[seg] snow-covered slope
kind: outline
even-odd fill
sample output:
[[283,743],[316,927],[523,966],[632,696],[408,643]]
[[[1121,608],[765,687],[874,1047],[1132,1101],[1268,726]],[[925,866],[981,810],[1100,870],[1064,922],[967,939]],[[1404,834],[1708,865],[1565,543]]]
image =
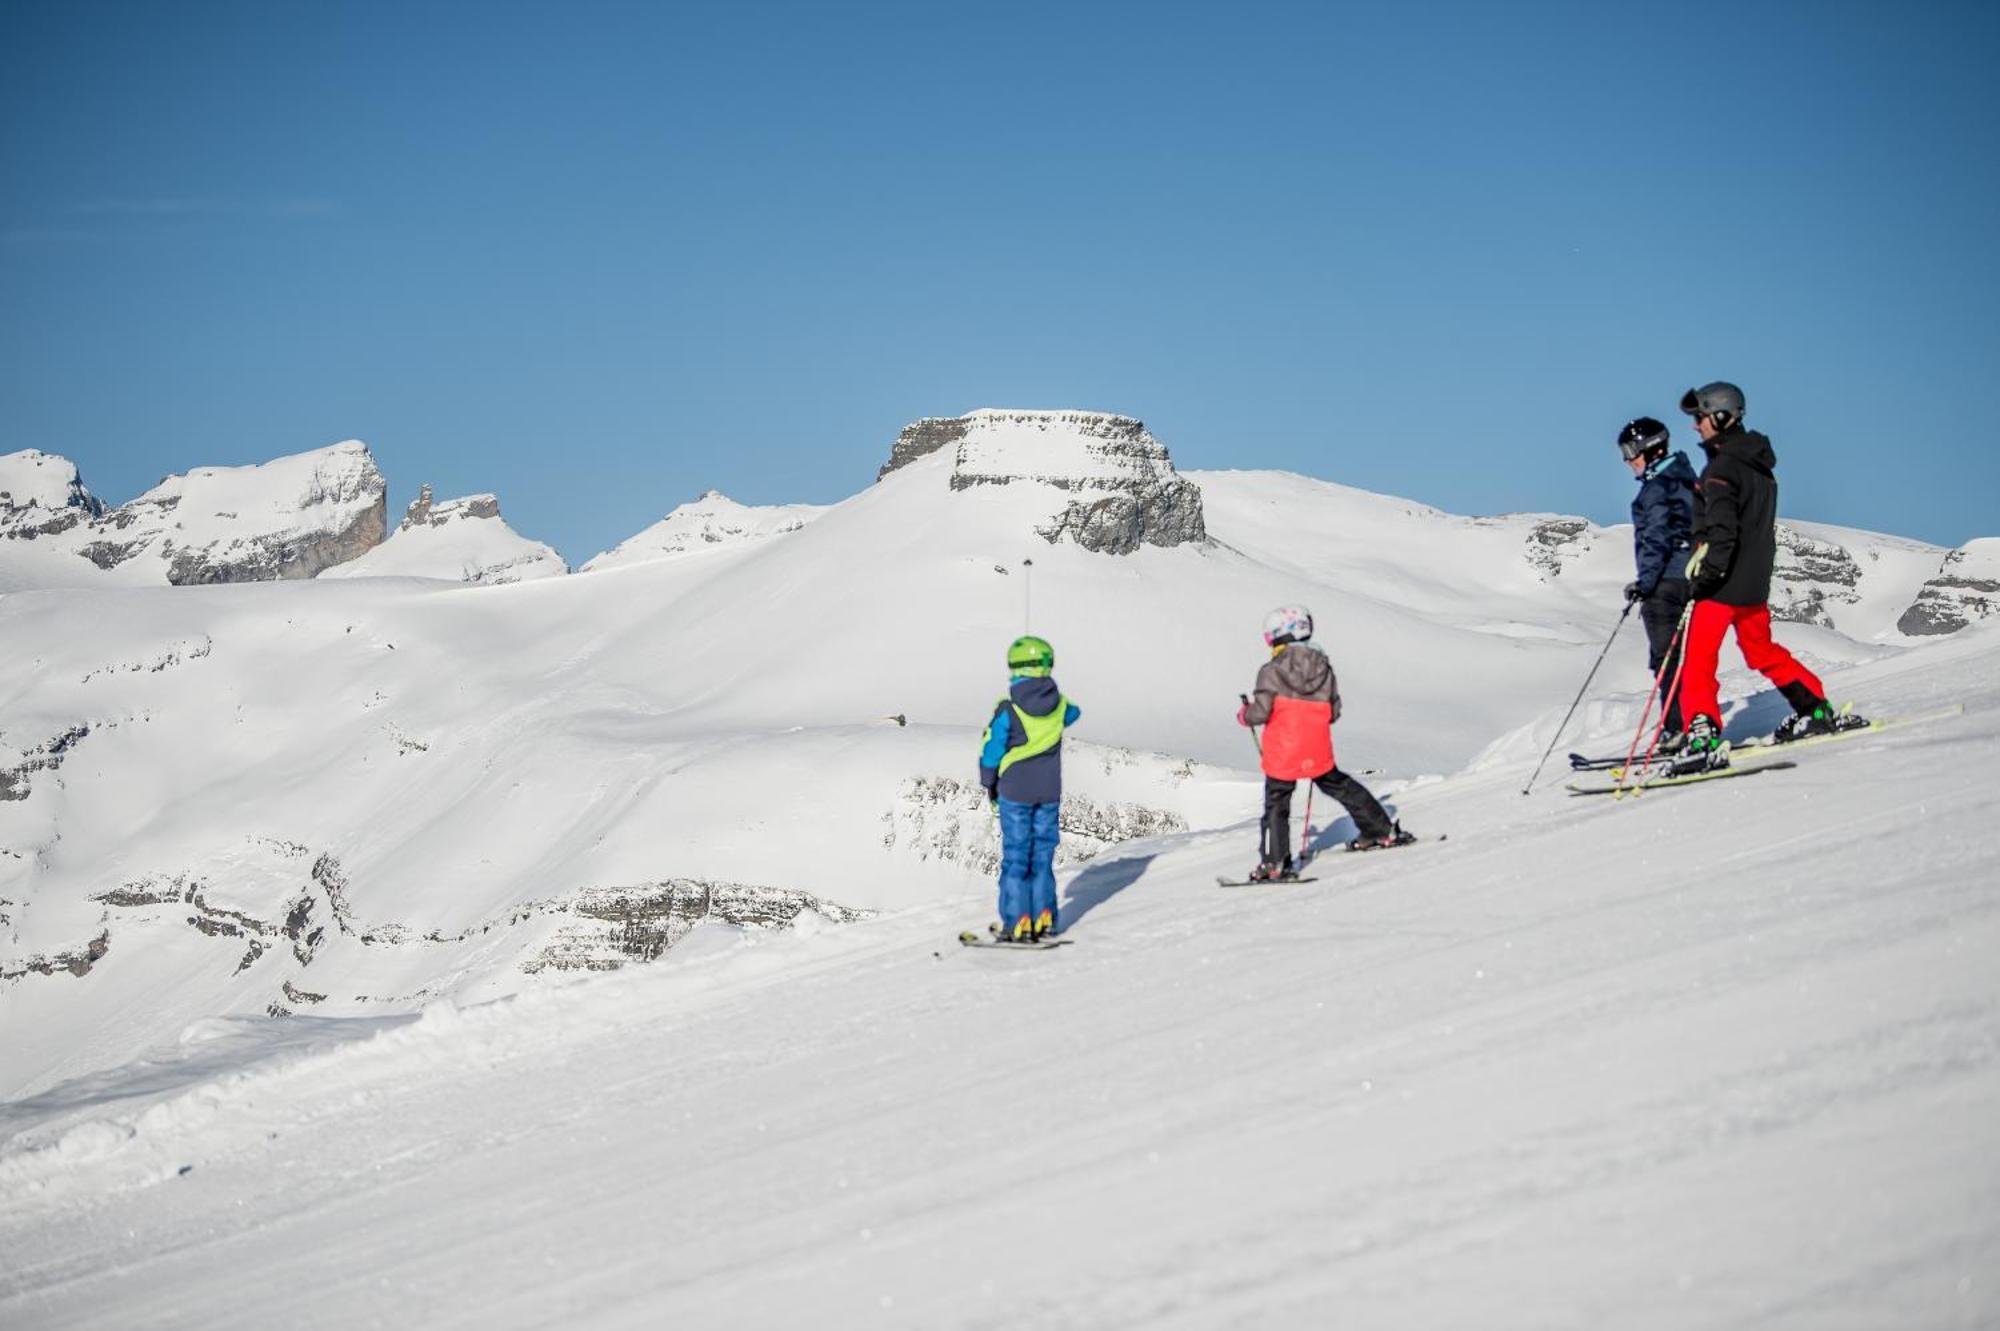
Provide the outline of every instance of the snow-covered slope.
[[679,505],[657,523],[584,564],[581,571],[598,571],[700,552],[712,551],[795,532],[825,511],[825,506],[798,504],[762,506],[744,505],[713,489],[691,502]]
[[320,576],[330,578],[409,576],[494,585],[558,576],[568,573],[567,565],[551,546],[519,536],[501,516],[497,496],[486,494],[436,502],[429,485],[424,485],[397,529],[387,540],[353,559],[325,570]]
[[[1255,825],[1135,841],[1063,877],[1075,946],[1047,954],[964,953],[947,940],[986,911],[984,889],[959,881],[869,920],[774,935],[708,926],[683,943],[683,961],[472,1008],[434,1002],[420,1018],[199,1022],[150,1062],[64,1085],[0,1111],[15,1136],[0,1154],[0,1323],[38,1326],[657,1326],[991,1327],[1984,1327],[2000,1321],[2000,1119],[2000,792],[1978,779],[2000,749],[2000,629],[1987,627],[1833,676],[1835,688],[1877,714],[1915,714],[1957,701],[1963,715],[1802,751],[1797,769],[1620,802],[1520,795],[1517,768],[1460,776],[1394,796],[1405,824],[1450,838],[1371,857],[1328,856],[1315,884],[1221,892],[1213,876],[1242,867]],[[1608,714],[1586,747],[1623,738]]]
[[[1039,416],[1019,456],[1000,446],[1019,422],[974,421],[951,446],[907,458],[870,489],[777,539],[718,542],[709,554],[508,586],[470,588],[385,579],[10,596],[0,603],[0,636],[32,646],[0,660],[0,1044],[0,1093],[20,1093],[128,1059],[199,1018],[269,1012],[349,1013],[503,994],[555,971],[650,959],[705,917],[764,923],[903,908],[991,872],[993,834],[970,778],[978,733],[1004,685],[1001,650],[1026,622],[1058,644],[1059,677],[1086,715],[1073,740],[1067,835],[1083,851],[1166,827],[1213,828],[1255,804],[1254,750],[1230,717],[1264,655],[1256,628],[1270,604],[1309,603],[1340,673],[1345,708],[1336,743],[1344,767],[1404,778],[1455,771],[1503,735],[1552,725],[1603,642],[1630,562],[1622,534],[1552,517],[1467,518],[1278,473],[1201,473],[1209,537],[1111,554],[1046,529],[1080,494]],[[1796,626],[1785,638],[1821,670],[1893,653],[1822,628]],[[1141,446],[1121,418],[1088,417],[1075,435],[1077,475],[1105,465],[1104,441]],[[1600,697],[1636,697],[1647,680],[1636,634],[1599,675]],[[1148,494],[1190,485],[1141,447]]]

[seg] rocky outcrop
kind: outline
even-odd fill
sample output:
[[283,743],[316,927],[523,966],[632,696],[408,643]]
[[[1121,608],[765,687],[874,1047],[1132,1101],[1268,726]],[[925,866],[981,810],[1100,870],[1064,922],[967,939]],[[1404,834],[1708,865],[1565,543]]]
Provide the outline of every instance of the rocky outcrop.
[[1104,413],[981,410],[958,418],[930,418],[913,423],[900,433],[877,479],[949,446],[954,458],[948,484],[952,491],[1017,484],[1050,488],[1073,496],[1034,531],[1051,544],[1066,539],[1095,552],[1125,556],[1146,545],[1166,547],[1207,540],[1199,486],[1175,474],[1166,449],[1136,419]]
[[2000,613],[2000,538],[1984,538],[1970,542],[1946,556],[1937,574],[1920,588],[1916,599],[1897,621],[1898,631],[1915,637],[1947,634]]
[[77,467],[65,458],[31,449],[0,456],[0,538],[26,539],[58,534],[103,516],[106,507],[83,486]]
[[80,571],[116,571],[121,582],[187,585],[306,578],[365,553],[384,540],[386,484],[366,446],[356,440],[254,466],[198,469],[170,478],[127,504],[107,510],[84,490],[71,463],[32,452],[0,458],[0,485],[9,496],[0,502],[0,532],[66,559],[74,558]]
[[32,787],[31,777],[38,772],[53,771],[60,767],[68,753],[90,733],[90,725],[79,724],[29,749],[10,765],[0,768],[0,801],[20,801],[28,798]]
[[[704,922],[767,930],[788,929],[808,914],[830,923],[849,923],[872,915],[796,889],[695,878],[667,878],[624,886],[579,888],[553,897],[525,902],[498,916],[455,931],[422,930],[394,921],[359,925],[348,906],[348,881],[337,857],[293,843],[256,839],[273,864],[289,867],[275,883],[280,904],[270,917],[217,903],[205,878],[189,873],[147,875],[91,896],[91,901],[119,914],[138,913],[138,922],[180,924],[206,937],[243,946],[234,973],[252,972],[267,955],[280,958],[276,971],[266,962],[263,982],[279,986],[266,1011],[275,1016],[329,999],[323,985],[308,990],[296,982],[332,940],[370,949],[489,947],[492,939],[521,934],[522,972],[611,969],[655,960]],[[35,956],[0,970],[0,979],[18,979],[28,974],[87,973],[109,945],[109,928],[91,946],[51,956]],[[346,1002],[396,1002],[407,996],[347,993]]]
[[1834,627],[1833,607],[1857,604],[1862,571],[1852,552],[1840,544],[1811,537],[1781,522],[1776,526],[1777,556],[1773,574],[1770,605],[1773,619]]
[[1592,547],[1591,524],[1579,518],[1551,518],[1536,522],[1527,535],[1525,556],[1530,565],[1549,578],[1559,576],[1565,564],[1588,553]]
[[[981,874],[992,874],[999,868],[1000,848],[997,829],[984,792],[977,783],[938,775],[907,780],[894,807],[882,815],[884,848],[915,855],[918,859],[958,865]],[[1186,831],[1188,824],[1179,814],[1133,803],[1101,802],[1065,791],[1059,813],[1060,838],[1054,862],[1058,869],[1086,862],[1110,846],[1137,838]]]
[[504,521],[496,495],[481,494],[442,501],[436,500],[431,486],[425,483],[392,536],[378,546],[321,574],[329,579],[395,576],[436,578],[485,585],[498,585],[568,574],[568,565],[551,546],[521,536]]
[[802,914],[811,914],[836,924],[867,918],[872,912],[852,909],[797,890],[690,879],[675,879],[623,887],[584,889],[547,906],[576,918],[520,967],[529,974],[547,970],[611,970],[636,962],[651,962],[701,924],[713,922],[745,928],[790,929]]
[[972,417],[953,418],[922,418],[904,427],[892,445],[890,459],[878,470],[877,481],[920,458],[957,444],[967,434]]

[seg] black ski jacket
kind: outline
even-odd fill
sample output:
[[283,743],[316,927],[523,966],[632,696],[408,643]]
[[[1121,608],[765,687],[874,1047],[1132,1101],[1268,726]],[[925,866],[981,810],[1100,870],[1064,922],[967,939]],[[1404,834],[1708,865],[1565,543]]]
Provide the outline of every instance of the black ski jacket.
[[1737,425],[1701,444],[1708,460],[1697,485],[1693,538],[1697,549],[1705,542],[1709,548],[1690,591],[1698,599],[1711,599],[1736,607],[1768,604],[1776,551],[1775,527],[1778,491],[1774,472],[1775,455],[1768,437]]

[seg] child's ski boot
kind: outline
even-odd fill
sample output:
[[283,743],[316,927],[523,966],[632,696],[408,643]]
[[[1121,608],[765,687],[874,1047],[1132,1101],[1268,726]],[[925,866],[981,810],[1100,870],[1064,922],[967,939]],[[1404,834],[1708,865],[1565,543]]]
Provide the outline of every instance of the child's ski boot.
[[1247,881],[1251,883],[1284,882],[1295,881],[1299,875],[1288,861],[1283,863],[1267,861],[1260,864],[1249,873]]
[[1032,937],[1034,941],[1042,941],[1053,937],[1056,932],[1056,927],[1053,910],[1045,909],[1037,916],[1032,931]]
[[989,931],[997,941],[1005,943],[1030,943],[1035,941],[1036,936],[1032,918],[1024,913],[1017,920],[1011,929],[1004,929],[1000,923],[989,924]]
[[1350,853],[1400,847],[1413,843],[1417,838],[1412,834],[1401,829],[1399,824],[1393,824],[1389,833],[1378,837],[1358,837],[1348,842],[1346,848]]

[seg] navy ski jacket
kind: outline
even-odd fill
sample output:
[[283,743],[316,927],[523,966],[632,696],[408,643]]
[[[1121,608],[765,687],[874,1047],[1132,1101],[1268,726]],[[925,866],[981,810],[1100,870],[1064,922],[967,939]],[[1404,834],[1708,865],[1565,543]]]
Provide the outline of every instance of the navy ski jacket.
[[1697,477],[1685,453],[1677,451],[1648,468],[1640,480],[1640,488],[1631,505],[1637,588],[1641,596],[1652,596],[1661,581],[1684,579],[1684,568],[1690,552]]
[[[998,704],[984,736],[980,758],[980,783],[999,798],[1027,804],[1055,803],[1061,800],[1061,745],[1010,765],[1004,773],[999,770],[1008,750],[1026,743],[1027,737],[1014,722],[1013,708],[1018,705],[1027,716],[1046,717],[1064,702],[1062,692],[1051,677],[1014,676],[1010,682],[1010,696]],[[1062,720],[1066,728],[1080,718],[1080,709],[1070,702]]]

